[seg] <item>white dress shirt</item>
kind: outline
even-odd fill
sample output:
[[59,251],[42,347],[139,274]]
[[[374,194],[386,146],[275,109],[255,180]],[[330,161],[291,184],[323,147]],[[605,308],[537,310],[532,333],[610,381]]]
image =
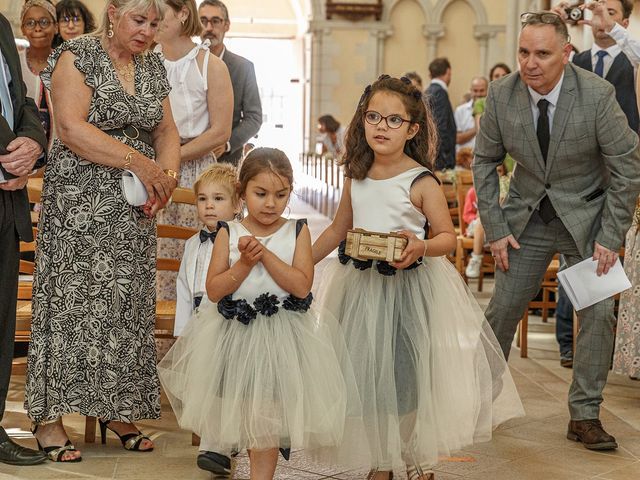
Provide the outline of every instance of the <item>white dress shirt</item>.
[[553,129],[553,122],[555,110],[558,102],[560,92],[564,77],[564,72],[560,79],[552,90],[546,95],[541,95],[530,87],[528,89],[530,96],[530,103],[533,116],[534,126],[536,129],[539,115],[539,110],[537,104],[543,98],[549,102],[548,111],[550,134]]
[[615,40],[617,44],[625,54],[635,68],[640,64],[640,40],[632,39],[627,29],[616,23],[608,35]]
[[[473,116],[473,106],[474,100],[469,100],[471,101],[462,104],[457,107],[454,114],[457,132],[464,132],[473,128],[475,128],[475,120]],[[475,144],[475,134],[470,140],[465,143],[456,145],[456,151],[464,147],[474,148]]]
[[606,78],[610,68],[613,63],[615,59],[622,51],[619,45],[617,43],[605,49],[600,47],[595,44],[592,46],[591,50],[592,72],[595,72],[596,64],[598,60],[597,52],[604,50],[608,55],[603,56],[603,78]]

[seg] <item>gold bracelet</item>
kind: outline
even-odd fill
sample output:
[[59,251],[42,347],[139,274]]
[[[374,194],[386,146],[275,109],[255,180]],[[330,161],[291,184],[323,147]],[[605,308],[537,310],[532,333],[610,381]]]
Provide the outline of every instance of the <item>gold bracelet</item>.
[[180,175],[177,171],[170,169],[164,169],[163,172],[168,176],[174,179],[175,179],[178,183],[180,179]]
[[128,170],[130,167],[132,162],[132,158],[135,153],[137,153],[137,151],[133,149],[129,149],[131,150],[124,156],[125,161],[121,168],[124,170]]
[[230,276],[233,282],[238,283],[238,281],[236,277],[234,275],[230,273]]

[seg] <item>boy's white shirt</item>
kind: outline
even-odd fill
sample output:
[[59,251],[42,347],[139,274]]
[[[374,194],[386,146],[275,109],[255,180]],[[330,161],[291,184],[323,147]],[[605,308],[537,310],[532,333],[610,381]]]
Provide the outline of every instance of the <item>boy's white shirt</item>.
[[[177,288],[176,311],[174,329],[174,336],[180,336],[184,330],[193,313],[193,301],[196,286],[195,281],[196,267],[199,249],[204,248],[208,249],[204,258],[207,267],[203,269],[205,280],[213,248],[213,242],[208,240],[201,244],[199,232],[186,241],[182,260],[177,279]],[[202,302],[207,300],[205,291]]]

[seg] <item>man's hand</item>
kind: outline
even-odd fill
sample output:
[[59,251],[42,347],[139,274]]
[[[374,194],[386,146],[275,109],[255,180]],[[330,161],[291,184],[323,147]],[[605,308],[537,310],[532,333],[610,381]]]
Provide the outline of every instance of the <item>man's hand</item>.
[[505,272],[509,269],[508,252],[508,247],[510,246],[515,249],[521,249],[519,244],[513,235],[512,234],[490,243],[491,254],[493,256],[497,266],[501,271]]
[[6,182],[0,184],[0,189],[7,191],[14,191],[19,190],[25,187],[27,183],[28,179],[28,174],[23,176],[11,179]]
[[18,137],[7,145],[6,149],[9,153],[0,156],[0,162],[6,171],[18,177],[27,175],[31,172],[36,161],[42,153],[42,147],[35,141],[28,137]]
[[596,272],[599,277],[603,274],[606,275],[611,267],[613,266],[616,261],[618,257],[618,252],[610,250],[604,247],[597,242],[595,242],[593,260],[598,261],[597,271]]
[[578,21],[578,25],[587,25],[591,26],[594,32],[601,31],[608,33],[612,30],[616,23],[610,15],[605,0],[597,0],[599,1],[581,5],[579,8],[591,10],[593,15],[592,20],[582,20]]
[[561,1],[551,9],[552,12],[556,14],[562,18],[564,22],[567,22],[569,19],[565,9],[569,8],[571,6],[569,2],[565,1]]

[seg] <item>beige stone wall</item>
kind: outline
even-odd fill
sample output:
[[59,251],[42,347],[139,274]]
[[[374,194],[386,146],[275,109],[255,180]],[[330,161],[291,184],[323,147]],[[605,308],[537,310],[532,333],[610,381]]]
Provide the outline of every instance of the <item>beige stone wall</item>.
[[[452,63],[453,73],[450,97],[454,105],[458,104],[474,75],[487,75],[490,67],[499,60],[515,67],[520,12],[539,9],[544,2],[540,0],[384,0],[385,8],[382,21],[376,22],[371,19],[353,22],[337,17],[330,21],[324,19],[324,0],[226,0],[233,20],[229,36],[301,38],[300,56],[305,62],[305,144],[312,144],[316,117],[329,112],[346,124],[350,118],[364,86],[383,72],[398,75],[413,69],[422,76],[426,86],[429,81],[427,64],[437,56],[447,56]],[[0,0],[0,9],[17,26],[19,13],[23,0]],[[588,48],[591,42],[589,29],[576,28],[570,33],[578,48]],[[640,0],[631,21],[631,32],[640,38]],[[98,17],[104,8],[105,0],[84,0]]]

